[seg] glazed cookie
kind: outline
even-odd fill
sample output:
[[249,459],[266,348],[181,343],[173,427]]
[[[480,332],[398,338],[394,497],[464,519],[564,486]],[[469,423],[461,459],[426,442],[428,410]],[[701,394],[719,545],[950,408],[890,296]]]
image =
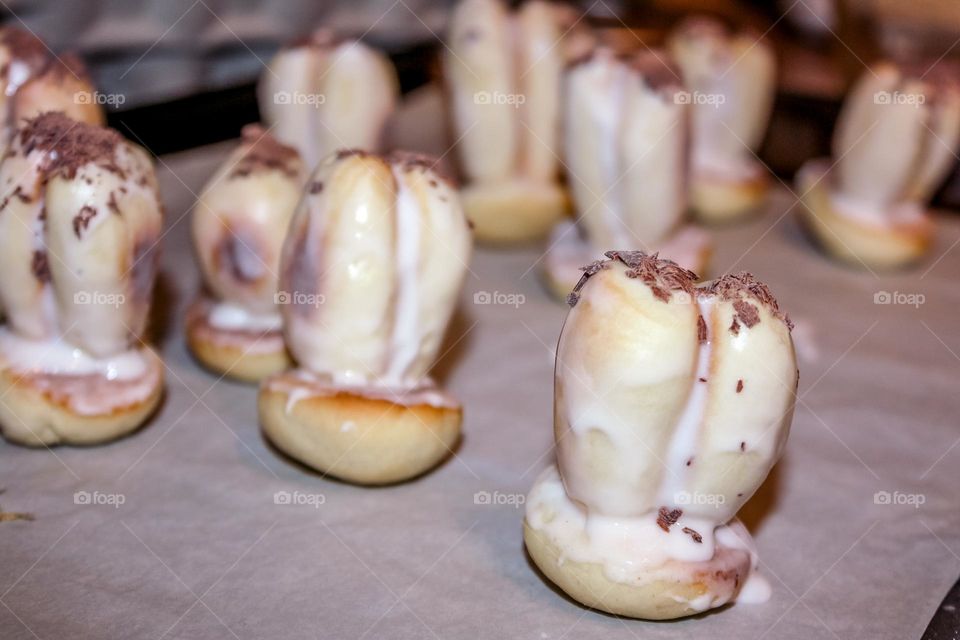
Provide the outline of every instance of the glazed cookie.
[[765,201],[769,186],[767,170],[755,155],[765,135],[772,110],[776,87],[776,61],[771,47],[755,34],[731,32],[719,22],[709,18],[699,17],[685,20],[668,38],[668,50],[680,69],[686,86],[685,101],[691,105],[692,133],[690,194],[692,211],[701,222],[722,223],[736,220],[757,211]]
[[580,266],[602,256],[605,246],[627,246],[658,253],[691,269],[702,270],[710,254],[710,241],[708,235],[693,225],[685,225],[689,105],[678,99],[682,92],[677,73],[667,65],[663,52],[650,51],[616,54],[609,48],[601,47],[570,69],[566,74],[565,154],[568,179],[578,222],[562,222],[554,228],[543,263],[544,277],[551,292],[562,300],[581,277]]
[[802,219],[812,235],[828,254],[847,263],[870,268],[898,267],[914,262],[923,256],[934,238],[934,224],[926,209],[930,199],[953,165],[960,138],[960,89],[952,77],[936,72],[921,76],[911,74],[891,64],[882,64],[863,75],[846,100],[835,130],[833,142],[835,161],[816,159],[805,164],[797,174],[798,188],[803,198]]
[[161,400],[164,370],[159,359],[143,341],[157,266],[157,250],[162,224],[162,212],[153,165],[147,153],[110,129],[73,121],[61,113],[48,113],[30,120],[15,134],[11,148],[0,164],[0,286],[0,298],[7,322],[0,330],[0,422],[5,438],[25,445],[96,444],[124,435],[140,426]]
[[281,144],[258,125],[244,127],[241,144],[206,185],[193,212],[192,223],[193,241],[204,279],[205,290],[188,311],[186,329],[188,343],[195,356],[211,370],[240,380],[255,381],[292,366],[283,341],[280,314],[276,304],[286,302],[286,297],[278,289],[280,253],[290,220],[301,196],[307,173],[296,150]]
[[319,165],[293,219],[282,252],[279,287],[290,296],[289,304],[280,305],[286,344],[300,368],[269,377],[260,385],[259,412],[265,434],[282,452],[320,471],[359,484],[382,484],[409,479],[433,467],[449,454],[459,438],[462,413],[460,404],[427,378],[455,306],[471,251],[471,235],[454,187],[433,170],[434,160],[407,154],[380,156],[357,151],[342,151]]
[[569,299],[571,308],[559,340],[555,373],[554,423],[557,463],[542,474],[528,497],[524,535],[529,554],[543,573],[576,601],[611,613],[646,619],[670,619],[699,613],[735,600],[764,600],[770,589],[755,572],[757,560],[748,532],[734,519],[738,510],[756,491],[782,453],[791,423],[798,375],[788,321],[767,287],[748,274],[733,275],[696,287],[694,273],[641,252],[610,252],[605,260],[590,265]]
[[258,100],[265,125],[280,142],[297,149],[308,171],[312,171],[318,163],[338,149],[352,147],[373,151],[379,150],[383,142],[387,123],[399,100],[399,83],[390,60],[381,52],[356,40],[338,38],[328,29],[319,29],[309,37],[282,49],[273,59],[261,77],[258,89]]
[[562,70],[567,61],[580,55],[592,38],[568,8],[540,0],[529,0],[513,12],[500,0],[463,0],[455,9],[448,30],[444,66],[458,158],[467,183],[462,191],[463,205],[479,240],[496,243],[522,242],[541,238],[570,210],[566,192],[559,180],[559,167]]

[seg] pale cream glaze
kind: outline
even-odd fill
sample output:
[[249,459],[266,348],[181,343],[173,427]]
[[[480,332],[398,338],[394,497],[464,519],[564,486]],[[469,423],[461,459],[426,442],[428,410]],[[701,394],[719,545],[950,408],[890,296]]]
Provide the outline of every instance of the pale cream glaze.
[[206,287],[217,302],[210,306],[209,323],[214,328],[252,331],[279,330],[281,323],[277,303],[280,255],[289,222],[300,199],[307,176],[306,168],[294,149],[280,147],[268,132],[256,127],[244,128],[243,141],[206,184],[192,213],[191,226],[192,238]]
[[704,17],[695,17],[683,22],[668,39],[668,50],[680,69],[691,98],[692,128],[691,162],[694,173],[733,182],[749,181],[763,171],[754,156],[764,137],[772,109],[776,86],[776,62],[771,48],[767,42],[745,33],[730,33],[720,22]]
[[331,34],[320,29],[311,41],[281,50],[270,63],[269,67],[261,76],[258,100],[265,120],[280,142],[297,148],[309,170],[337,149],[354,147],[376,152],[381,146],[385,128],[399,98],[399,86],[396,74],[388,58],[382,53],[358,41],[334,42]]
[[[306,196],[298,209],[285,244],[281,269],[281,288],[299,298],[281,308],[287,344],[298,363],[315,372],[328,375],[339,385],[414,388],[424,379],[435,358],[465,274],[471,246],[470,234],[455,189],[428,167],[398,159],[389,162],[375,155],[349,154],[322,163],[311,180],[324,183],[324,190]],[[309,300],[323,298],[320,304],[309,304]]]
[[615,247],[651,250],[665,241],[681,221],[685,210],[685,159],[687,106],[674,101],[677,86],[653,89],[641,71],[606,48],[598,48],[589,60],[574,67],[566,75],[565,156],[569,183],[581,225],[594,248],[599,251]]
[[267,390],[284,394],[287,398],[285,410],[289,414],[298,402],[315,397],[329,397],[343,393],[374,400],[384,400],[396,404],[406,406],[427,405],[439,408],[457,408],[461,405],[457,400],[437,387],[431,379],[425,377],[416,387],[395,387],[382,384],[362,385],[347,385],[337,382],[330,376],[315,373],[301,368],[292,370],[268,378],[265,384]]
[[846,98],[834,132],[833,154],[837,164],[829,176],[838,212],[868,222],[886,218],[891,223],[915,216],[914,210],[922,211],[953,164],[960,141],[960,88],[954,80],[946,78],[936,84],[908,75],[892,64],[880,64],[862,75]]
[[108,164],[103,159],[80,166],[72,177],[61,173],[46,177],[41,168],[61,151],[36,148],[29,152],[23,148],[18,134],[9,153],[0,164],[0,184],[5,202],[0,217],[0,304],[5,310],[9,329],[24,338],[50,341],[63,340],[97,358],[105,358],[127,350],[145,330],[155,269],[153,250],[160,235],[162,213],[153,166],[143,149],[123,140],[115,148]]
[[513,179],[552,184],[557,181],[559,169],[561,86],[563,66],[572,56],[578,55],[589,38],[567,8],[539,0],[529,0],[512,12],[502,0],[462,0],[455,9],[450,20],[444,55],[444,74],[450,89],[452,116],[456,133],[458,154],[466,176],[472,182],[493,184]]
[[68,407],[79,415],[93,416],[107,414],[115,409],[134,405],[144,401],[154,393],[160,381],[160,370],[155,358],[139,348],[133,348],[102,358],[96,358],[61,339],[35,340],[19,336],[0,326],[0,368],[13,371],[39,390],[64,399]]

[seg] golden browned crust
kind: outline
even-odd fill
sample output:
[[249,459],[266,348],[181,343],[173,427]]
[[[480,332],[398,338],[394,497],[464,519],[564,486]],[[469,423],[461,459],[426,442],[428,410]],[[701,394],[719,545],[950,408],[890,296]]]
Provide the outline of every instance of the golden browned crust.
[[[751,558],[748,552],[740,549],[718,547],[713,559],[705,562],[683,562],[671,560],[660,570],[651,572],[650,579],[640,583],[615,582],[607,578],[600,564],[575,562],[564,555],[563,550],[550,539],[524,522],[524,542],[531,558],[544,575],[575,600],[589,607],[617,615],[650,620],[668,620],[702,613],[706,608],[714,608],[734,600],[750,571]],[[699,600],[707,600],[700,606],[692,606]]]
[[293,362],[287,351],[280,331],[255,331],[225,330],[212,326],[208,320],[210,302],[201,298],[192,303],[186,315],[185,333],[189,350],[201,364],[212,371],[230,378],[247,382],[258,382],[264,378],[293,366]]
[[372,485],[393,483],[411,479],[429,470],[451,454],[459,439],[463,410],[458,406],[435,406],[423,403],[402,404],[382,398],[373,398],[346,391],[337,391],[321,395],[307,395],[290,402],[290,392],[285,388],[272,387],[268,378],[262,383],[258,402],[261,424],[265,434],[276,447],[293,458],[323,473],[354,483]]
[[460,194],[465,213],[473,228],[476,239],[481,242],[491,244],[509,244],[531,242],[545,237],[557,222],[570,213],[571,205],[568,194],[561,186],[553,184],[541,184],[516,180],[497,184],[472,184],[462,189]]
[[[60,444],[89,445],[104,443],[131,433],[141,426],[159,405],[163,394],[163,366],[158,356],[149,349],[143,348],[150,359],[150,373],[156,380],[147,396],[136,402],[111,407],[100,414],[80,414],[71,407],[71,393],[87,393],[83,384],[68,393],[57,381],[57,376],[46,374],[40,375],[26,374],[7,367],[0,371],[0,428],[6,440],[27,446],[48,446]],[[90,382],[98,387],[99,393],[107,393],[115,385],[119,391],[127,382],[99,378]],[[78,376],[60,376],[75,384]]]

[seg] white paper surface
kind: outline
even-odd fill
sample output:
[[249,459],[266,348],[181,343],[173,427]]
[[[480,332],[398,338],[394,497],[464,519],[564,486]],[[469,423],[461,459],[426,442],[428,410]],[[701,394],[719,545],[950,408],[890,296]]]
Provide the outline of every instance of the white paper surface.
[[[960,425],[960,331],[956,316],[960,305],[960,223],[944,222],[929,261],[906,273],[872,275],[836,265],[814,251],[785,212],[793,200],[782,190],[764,216],[740,227],[717,230],[713,273],[748,268],[768,284],[798,325],[798,349],[817,358],[801,360],[800,397],[786,456],[741,515],[756,537],[763,570],[774,586],[767,605],[740,605],[672,624],[624,620],[582,608],[557,592],[533,569],[522,551],[520,500],[551,456],[552,355],[566,308],[550,299],[538,281],[539,249],[477,252],[438,377],[465,404],[465,438],[455,457],[415,483],[369,490],[331,481],[282,457],[264,441],[256,421],[256,388],[216,379],[188,356],[181,333],[183,311],[198,285],[184,217],[200,187],[232,145],[218,146],[165,158],[160,168],[170,230],[165,240],[161,294],[169,309],[161,326],[161,348],[168,366],[166,403],[151,424],[135,435],[105,447],[30,450],[0,442],[0,503],[5,511],[31,512],[33,522],[0,522],[0,638],[25,638],[564,638],[919,638],[937,606],[960,572]],[[923,304],[874,304],[878,292],[924,295]],[[477,292],[506,294],[514,304],[474,304]],[[889,491],[892,501],[924,504],[875,504],[875,493]],[[87,492],[93,504],[77,504],[76,492]],[[276,504],[277,492],[295,503]]]

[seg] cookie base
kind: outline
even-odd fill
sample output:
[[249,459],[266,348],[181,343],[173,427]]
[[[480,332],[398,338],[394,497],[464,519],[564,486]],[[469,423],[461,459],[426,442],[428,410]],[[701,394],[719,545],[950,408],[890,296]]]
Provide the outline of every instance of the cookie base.
[[301,377],[294,370],[270,377],[261,384],[258,402],[260,420],[265,435],[281,451],[311,468],[349,482],[365,485],[389,484],[414,478],[431,469],[452,453],[460,437],[462,410],[457,402],[439,404],[426,401],[415,394],[393,396],[372,391],[319,386]]
[[570,212],[570,200],[564,188],[557,184],[529,182],[520,179],[496,184],[472,184],[463,188],[460,195],[467,218],[471,221],[476,239],[481,242],[491,244],[510,244],[534,241],[544,237],[557,222]]

